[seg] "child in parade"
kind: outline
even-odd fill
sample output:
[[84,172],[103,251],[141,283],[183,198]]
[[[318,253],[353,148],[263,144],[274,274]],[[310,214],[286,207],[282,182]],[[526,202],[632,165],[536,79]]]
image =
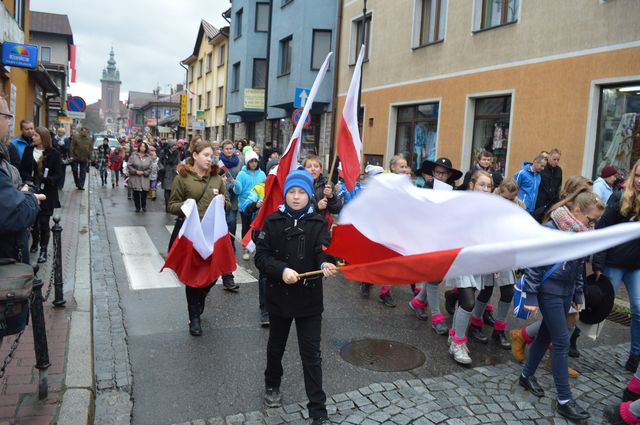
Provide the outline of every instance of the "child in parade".
[[323,306],[323,285],[321,276],[301,279],[299,274],[320,269],[324,277],[334,276],[337,271],[333,258],[322,249],[330,244],[330,233],[324,218],[314,211],[311,200],[314,193],[314,179],[306,170],[295,170],[287,177],[284,188],[285,202],[279,209],[265,220],[264,227],[257,237],[255,263],[258,269],[268,277],[266,296],[267,306],[270,318],[269,340],[267,346],[267,363],[265,373],[265,406],[270,407],[282,406],[282,397],[280,387],[283,373],[282,360],[291,325],[295,321],[307,396],[309,401],[307,405],[312,424],[317,425],[327,422],[326,396],[322,386],[322,373],[320,343]]
[[158,162],[158,158],[156,152],[156,148],[151,145],[149,149],[152,162],[151,165],[150,180],[150,184],[149,197],[151,200],[155,200],[157,196],[157,191],[158,169],[159,169]]
[[[449,342],[450,346],[449,351],[454,360],[460,364],[467,365],[472,362],[467,344],[467,331],[475,306],[475,293],[476,289],[483,289],[482,285],[485,281],[479,276],[468,275],[450,279],[445,279],[445,285],[457,288],[458,292],[458,306],[454,314],[452,322],[452,328],[449,332]],[[491,193],[493,190],[493,182],[491,174],[483,170],[479,170],[474,172],[470,179],[468,190],[476,192]],[[486,337],[482,342],[487,342]],[[507,309],[504,316],[506,317]]]
[[[538,366],[551,344],[551,369],[557,393],[557,411],[568,420],[584,420],[590,417],[589,413],[580,407],[573,398],[569,383],[568,368],[569,334],[567,316],[571,307],[578,313],[584,306],[583,282],[584,276],[584,259],[577,259],[552,265],[525,269],[524,286],[526,297],[524,308],[531,313],[535,313],[539,310],[542,315],[542,321],[519,379],[519,384],[535,396],[543,397],[545,393],[534,376]],[[591,230],[604,211],[605,205],[598,196],[588,190],[566,198],[552,207],[549,221],[544,225],[550,228],[568,232],[581,232]],[[542,284],[543,276],[549,275]]]
[[[199,138],[190,144],[191,156],[187,159],[186,164],[179,164],[177,168],[178,174],[174,180],[167,210],[169,213],[178,216],[169,244],[170,250],[184,222],[184,216],[181,207],[188,198],[196,201],[199,216],[201,220],[213,199],[218,193],[225,196],[225,211],[229,210],[231,206],[226,194],[226,189],[223,179],[218,175],[219,169],[218,165],[211,162],[211,158],[213,151],[211,145]],[[200,288],[185,286],[189,318],[189,333],[194,336],[202,336],[202,331],[200,317],[204,310],[206,296],[216,282],[212,282],[210,285]]]
[[[445,322],[445,318],[440,309],[440,301],[439,286],[440,282],[425,282],[420,291],[409,303],[409,308],[415,313],[417,318],[421,320],[428,320],[428,316],[425,311],[427,305],[429,305],[431,310],[431,316],[432,328],[436,334],[444,336],[449,335],[449,329]],[[433,189],[433,179],[454,187],[455,181],[462,177],[463,173],[453,167],[451,162],[446,156],[433,161],[427,160],[422,163],[421,170],[422,174],[433,177],[431,183],[426,185],[425,188]]]
[[313,176],[314,182],[312,203],[315,211],[324,217],[330,229],[333,222],[332,214],[339,214],[342,208],[342,204],[336,195],[334,186],[322,175],[323,167],[320,158],[315,155],[309,155],[302,161],[302,166]]
[[[240,212],[242,238],[250,229],[252,215],[246,213],[241,206],[246,203],[248,197],[254,187],[258,184],[266,181],[266,175],[259,167],[259,159],[257,154],[250,149],[244,156],[245,164],[241,171],[237,174],[233,188],[233,192],[238,198],[238,204]],[[249,252],[245,247],[243,250],[243,260],[247,261],[251,258]]]
[[108,166],[111,171],[112,188],[118,187],[119,183],[119,176],[122,171],[124,158],[123,152],[121,147],[116,147],[116,149],[110,154],[109,159]]

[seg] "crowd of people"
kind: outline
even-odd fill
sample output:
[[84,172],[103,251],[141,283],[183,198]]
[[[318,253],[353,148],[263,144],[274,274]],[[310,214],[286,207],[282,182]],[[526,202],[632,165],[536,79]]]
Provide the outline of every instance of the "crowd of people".
[[[122,181],[136,213],[146,213],[148,199],[155,199],[157,191],[162,191],[166,212],[177,217],[168,247],[174,243],[185,218],[180,208],[186,199],[195,199],[201,219],[215,196],[224,195],[227,226],[235,250],[239,243],[236,238],[239,216],[242,236],[251,231],[256,246],[255,263],[258,270],[260,325],[269,328],[265,382],[265,404],[271,408],[281,405],[282,360],[290,327],[296,323],[310,416],[317,425],[326,420],[326,397],[322,388],[320,334],[323,303],[321,279],[335,275],[340,260],[332,258],[321,248],[330,244],[332,226],[342,208],[367,188],[366,179],[382,173],[403,174],[412,179],[417,187],[435,190],[468,190],[501,197],[521,207],[544,226],[566,232],[583,232],[640,218],[640,160],[624,178],[624,171],[605,165],[595,183],[581,176],[563,177],[558,148],[540,152],[511,177],[494,172],[492,152],[482,150],[467,173],[457,170],[447,157],[424,161],[419,170],[411,170],[405,157],[398,155],[391,157],[388,170],[376,165],[367,165],[354,190],[348,191],[338,175],[326,175],[323,162],[316,154],[304,157],[298,170],[290,173],[284,186],[284,204],[266,219],[263,230],[253,232],[249,226],[264,203],[266,177],[278,163],[279,155],[270,143],[262,149],[251,140],[208,142],[195,135],[190,141],[122,136],[117,147],[111,148],[106,137],[95,151],[86,127],[67,137],[63,128],[53,133],[24,120],[20,125],[21,134],[0,149],[0,195],[16,205],[36,210],[36,214],[22,216],[22,231],[12,237],[26,244],[26,229],[31,229],[31,253],[39,252],[38,262],[46,262],[52,211],[60,206],[58,192],[64,185],[65,166],[71,166],[77,190],[84,190],[87,170],[92,164],[98,169],[101,185],[118,188]],[[462,365],[472,364],[470,340],[486,345],[492,339],[498,349],[511,350],[515,359],[524,364],[518,383],[534,395],[542,398],[544,390],[535,379],[536,370],[547,353],[557,392],[558,413],[574,421],[590,417],[573,399],[569,378],[579,374],[568,366],[568,356],[579,357],[577,316],[586,304],[584,287],[588,269],[593,271],[596,284],[610,284],[615,292],[624,281],[631,305],[632,317],[630,354],[624,368],[634,373],[625,392],[623,402],[607,411],[611,423],[638,423],[640,416],[640,320],[640,241],[634,240],[588,258],[521,270],[504,270],[485,275],[469,275],[438,282],[417,282],[410,287],[412,297],[407,309],[419,320],[429,321],[435,334],[448,337],[449,352],[453,360]],[[200,318],[204,311],[206,298],[215,282],[201,289],[185,285],[190,335],[199,336],[203,333]],[[508,329],[507,321],[513,308],[514,284],[523,275],[524,309],[542,317],[519,329]],[[380,285],[377,299],[384,307],[397,307],[390,285]],[[231,273],[221,277],[224,290],[236,292],[240,289]],[[372,284],[360,282],[360,295],[369,299]],[[441,285],[445,285],[444,309],[452,317],[448,319],[440,308]],[[3,243],[0,250],[13,249],[12,256],[24,260],[24,254]],[[495,307],[490,303],[496,286],[500,293]],[[249,261],[252,254],[243,247],[242,260]],[[10,116],[0,100],[0,116]],[[301,274],[319,270],[316,276],[301,278]]]

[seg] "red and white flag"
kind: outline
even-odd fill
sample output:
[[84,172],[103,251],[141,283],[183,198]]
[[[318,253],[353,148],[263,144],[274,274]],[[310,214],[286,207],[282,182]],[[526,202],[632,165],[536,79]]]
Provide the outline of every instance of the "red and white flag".
[[[318,73],[313,84],[301,115],[290,140],[284,153],[280,159],[278,166],[274,167],[267,177],[265,184],[265,191],[264,202],[257,215],[251,224],[251,228],[257,230],[261,230],[265,220],[268,216],[275,212],[284,201],[284,186],[286,178],[291,171],[297,169],[300,149],[300,139],[305,122],[320,86],[326,74],[332,53],[331,51],[327,56]],[[243,245],[252,252],[255,248],[251,240],[251,230],[243,236]]]
[[181,229],[169,252],[161,272],[165,268],[173,269],[179,280],[189,287],[204,287],[217,280],[222,275],[236,271],[236,260],[231,243],[226,222],[224,207],[225,202],[223,195],[217,195],[210,204],[201,222],[198,213],[195,199],[187,199],[181,209],[185,215],[185,219]]
[[217,163],[218,166],[220,170],[221,170],[225,173],[229,172],[228,171],[228,169],[224,163],[220,158]]
[[351,280],[382,284],[402,284],[441,280],[465,275],[486,274],[514,268],[542,266],[583,257],[640,237],[640,223],[625,223],[598,230],[576,233],[563,232],[539,225],[525,210],[499,196],[475,192],[426,190],[415,187],[405,175],[383,174],[368,180],[367,189],[342,209],[328,252],[348,262],[340,271]]
[[360,174],[361,166],[360,162],[362,147],[358,124],[358,98],[360,86],[361,72],[365,46],[363,45],[360,50],[354,70],[344,105],[342,117],[339,126],[337,137],[337,152],[340,159],[341,173],[346,188],[349,192],[353,191]]

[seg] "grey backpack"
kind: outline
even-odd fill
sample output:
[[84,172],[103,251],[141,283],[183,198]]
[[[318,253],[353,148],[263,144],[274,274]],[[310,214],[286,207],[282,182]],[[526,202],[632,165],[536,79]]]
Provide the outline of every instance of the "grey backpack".
[[[32,293],[34,274],[33,268],[29,265],[18,262],[14,259],[0,258],[0,322],[4,322],[7,318],[15,316],[22,313],[24,303],[30,299]],[[0,323],[0,328],[2,327],[2,323]]]

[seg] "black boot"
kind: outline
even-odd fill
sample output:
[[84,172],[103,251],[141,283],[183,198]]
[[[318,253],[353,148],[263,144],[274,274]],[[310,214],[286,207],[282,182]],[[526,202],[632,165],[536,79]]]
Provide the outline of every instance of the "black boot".
[[41,248],[39,257],[38,258],[37,262],[39,263],[43,263],[47,262],[47,248],[45,247],[43,248]]
[[494,327],[495,323],[495,320],[492,314],[492,312],[485,309],[484,313],[483,314],[483,320],[485,324],[485,325],[489,326]]
[[189,317],[189,331],[192,336],[202,336],[202,331],[200,319],[200,314],[201,304],[188,305]]
[[575,358],[579,358],[580,354],[577,348],[577,339],[579,336],[579,332],[576,332],[577,328],[576,329],[572,334],[570,340],[570,346],[568,354],[569,357]]
[[486,344],[488,343],[488,338],[483,332],[482,328],[477,327],[471,324],[469,327],[468,332],[469,336],[470,336],[475,340],[481,343]]
[[505,331],[498,331],[494,330],[492,334],[493,339],[495,340],[498,345],[504,349],[511,349],[511,343],[507,337]]
[[34,238],[32,241],[32,243],[30,249],[30,253],[36,253],[38,250],[39,244],[39,240]]
[[238,292],[239,286],[239,285],[235,283],[233,274],[227,274],[229,275],[224,275],[222,276],[223,288],[224,290],[232,292]]
[[634,354],[630,354],[628,359],[625,365],[625,369],[629,371],[630,372],[635,373],[638,368],[638,366],[640,362],[640,356]]

